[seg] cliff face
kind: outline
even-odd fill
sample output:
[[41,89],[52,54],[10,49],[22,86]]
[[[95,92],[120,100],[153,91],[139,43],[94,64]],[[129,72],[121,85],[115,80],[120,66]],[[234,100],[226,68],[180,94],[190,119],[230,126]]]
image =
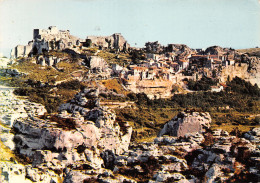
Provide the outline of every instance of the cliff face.
[[253,57],[250,63],[243,63],[239,64],[237,63],[234,65],[229,65],[222,69],[220,78],[221,82],[223,82],[227,81],[228,76],[230,79],[231,80],[237,76],[249,82],[254,85],[254,84],[258,84],[256,85],[260,86],[260,71],[259,73],[260,67],[260,59],[255,57],[254,59]]
[[172,81],[155,79],[156,80],[137,80],[139,81],[133,80],[128,80],[126,86],[126,88],[130,90],[135,93],[144,93],[150,98],[166,98],[171,96],[171,92],[173,83]]

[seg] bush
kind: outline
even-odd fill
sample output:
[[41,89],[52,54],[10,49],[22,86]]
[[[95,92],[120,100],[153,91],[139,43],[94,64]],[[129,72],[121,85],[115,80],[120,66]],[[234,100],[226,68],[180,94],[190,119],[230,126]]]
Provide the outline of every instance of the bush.
[[210,86],[212,86],[216,84],[217,83],[210,78],[204,77],[202,77],[201,80],[198,81],[188,80],[188,87],[190,90],[201,91],[205,91],[210,90]]
[[257,125],[259,125],[260,123],[260,116],[256,116],[254,120]]
[[238,77],[236,77],[230,82],[228,82],[228,85],[231,89],[231,91],[242,94],[245,94],[253,96],[258,96],[259,98],[260,94],[260,90],[257,84],[253,85],[251,83],[244,80]]
[[65,130],[71,130],[76,129],[76,123],[74,119],[70,118],[61,118],[57,116],[53,115],[54,116],[51,116],[50,120],[56,122],[57,122],[57,126]]
[[73,81],[63,82],[60,84],[56,86],[60,89],[65,89],[78,90],[82,89],[84,86],[77,80],[71,80]]
[[201,144],[204,146],[209,146],[213,145],[215,140],[212,134],[211,133],[207,133],[206,135],[205,133],[205,139],[203,143]]

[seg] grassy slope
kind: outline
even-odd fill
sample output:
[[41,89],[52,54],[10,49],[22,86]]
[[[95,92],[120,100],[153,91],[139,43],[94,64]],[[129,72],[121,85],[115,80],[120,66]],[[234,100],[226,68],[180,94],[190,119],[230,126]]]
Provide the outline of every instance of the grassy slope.
[[121,53],[119,54],[113,53],[103,50],[98,53],[98,57],[99,56],[103,58],[107,61],[108,64],[118,64],[122,66],[124,65],[126,66],[130,64],[131,60],[131,58],[129,54]]
[[109,79],[107,80],[102,80],[101,82],[103,85],[104,86],[109,90],[112,90],[119,94],[127,95],[129,92],[130,91],[126,91],[123,87],[118,81],[117,79]]
[[13,65],[12,68],[17,69],[21,72],[27,73],[27,75],[22,77],[24,78],[22,79],[29,79],[37,81],[52,83],[56,81],[68,80],[72,79],[71,74],[73,72],[79,70],[87,71],[84,66],[80,66],[76,63],[61,62],[57,64],[58,69],[59,68],[63,68],[63,71],[58,71],[52,67],[49,67],[45,66],[45,67],[32,63],[30,59],[29,60],[19,61],[18,64]]

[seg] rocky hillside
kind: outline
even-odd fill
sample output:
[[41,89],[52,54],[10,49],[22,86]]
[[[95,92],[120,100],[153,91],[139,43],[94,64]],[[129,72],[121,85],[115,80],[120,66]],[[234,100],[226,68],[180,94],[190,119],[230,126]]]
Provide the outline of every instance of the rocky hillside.
[[[79,93],[68,103],[60,107],[61,113],[53,116],[39,118],[35,115],[24,119],[20,118],[16,120],[13,126],[15,147],[21,159],[27,160],[28,165],[20,167],[14,164],[1,163],[3,168],[1,169],[5,176],[1,182],[8,180],[8,176],[19,177],[25,176],[27,182],[58,182],[62,180],[67,183],[74,182],[163,182],[199,182],[203,181],[212,182],[221,181],[219,182],[246,180],[256,182],[259,178],[259,151],[260,129],[256,128],[242,135],[236,129],[231,133],[221,130],[210,131],[205,128],[210,126],[211,118],[208,113],[188,112],[181,112],[164,126],[158,137],[152,143],[129,143],[131,135],[131,128],[126,123],[117,125],[114,113],[98,105],[98,91],[94,89],[84,89]],[[20,169],[21,173],[15,174]],[[179,128],[171,128],[176,125]]]

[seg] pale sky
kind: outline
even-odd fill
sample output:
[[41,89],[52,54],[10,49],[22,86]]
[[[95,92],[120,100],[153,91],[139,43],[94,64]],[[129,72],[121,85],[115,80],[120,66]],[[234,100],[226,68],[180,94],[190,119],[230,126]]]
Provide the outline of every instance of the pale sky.
[[0,52],[7,56],[12,48],[19,44],[26,45],[32,38],[33,29],[37,28],[46,29],[53,24],[62,30],[70,30],[71,34],[85,39],[88,35],[110,35],[114,33],[121,33],[132,46],[143,47],[145,42],[158,40],[161,44],[166,45],[170,43],[186,44],[192,48],[204,48],[215,45],[226,47],[239,48],[260,47],[260,4],[258,0],[0,0]]

